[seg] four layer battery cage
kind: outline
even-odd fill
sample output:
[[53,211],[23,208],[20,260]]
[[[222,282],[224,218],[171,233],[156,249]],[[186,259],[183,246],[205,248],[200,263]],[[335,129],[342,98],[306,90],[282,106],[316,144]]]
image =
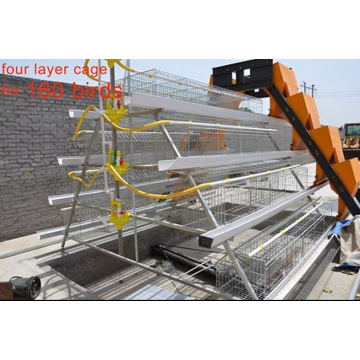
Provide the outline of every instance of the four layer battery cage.
[[[313,161],[307,152],[291,152],[292,128],[287,123],[263,116],[263,105],[261,100],[155,70],[130,76],[119,83],[123,88],[130,116],[121,120],[120,127],[135,128],[157,121],[168,120],[171,124],[135,133],[115,132],[108,125],[99,134],[91,150],[94,157],[90,159],[84,181],[89,183],[95,170],[102,168],[105,153],[101,155],[103,141],[107,147],[116,135],[119,151],[132,168],[122,178],[143,192],[162,195],[175,194],[199,184],[226,181],[195,193],[173,199],[158,200],[133,194],[126,186],[120,186],[120,197],[123,210],[128,212],[134,219],[123,228],[130,231],[135,226],[140,227],[149,223],[178,229],[199,235],[214,229],[214,221],[220,227],[240,220],[250,214],[269,208],[292,195],[302,191],[313,184],[304,165]],[[304,223],[257,257],[250,260],[246,258],[248,252],[272,234],[276,227],[246,239],[233,250],[247,277],[259,298],[263,299],[299,261],[315,243],[326,227],[329,209],[323,207]],[[85,241],[115,237],[118,229],[109,221],[111,196],[104,191],[106,182],[111,193],[114,189],[114,178],[101,172],[90,189],[83,189],[79,194],[74,186],[74,193],[79,196],[74,213],[70,207],[62,209],[65,225],[70,225],[68,235]],[[227,255],[218,266],[217,277],[218,290],[246,299],[250,296],[237,272],[232,259]],[[80,141],[88,142],[98,127],[97,116],[92,116],[84,122]],[[59,196],[51,198],[55,205],[69,206],[74,197]]]
[[[296,218],[304,214],[313,207],[309,204],[285,220],[281,221],[277,224],[271,224],[266,228],[254,236],[246,240],[242,239],[234,247],[234,252],[246,274],[247,278],[252,285],[259,299],[265,299],[276,287],[299,263],[317,243],[333,223],[331,216],[331,204],[324,205],[304,220],[285,233],[254,256],[250,257],[251,252],[260,247],[268,241],[275,237],[283,229],[295,222]],[[226,255],[217,266],[217,287],[219,291],[231,294],[243,300],[251,299],[248,292],[245,287],[243,282],[235,272],[231,260]]]

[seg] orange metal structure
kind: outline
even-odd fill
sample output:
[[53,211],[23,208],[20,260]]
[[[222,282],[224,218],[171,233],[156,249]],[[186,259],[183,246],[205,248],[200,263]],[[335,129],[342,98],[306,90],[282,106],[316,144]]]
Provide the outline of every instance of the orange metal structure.
[[[345,161],[339,130],[337,128],[329,126],[321,127],[320,118],[315,100],[307,94],[301,93],[299,91],[294,71],[279,63],[273,64],[273,78],[274,84],[285,98],[300,120],[309,132],[312,137],[344,184],[353,197],[357,194],[360,184],[360,165],[358,159],[354,159]],[[278,118],[287,119],[273,98],[270,95],[270,116]],[[303,150],[307,148],[295,130],[293,130],[293,139],[291,147],[292,150]],[[348,211],[343,201],[339,197],[339,217],[342,219],[347,217]],[[318,184],[326,180],[326,177],[318,163],[315,183]]]

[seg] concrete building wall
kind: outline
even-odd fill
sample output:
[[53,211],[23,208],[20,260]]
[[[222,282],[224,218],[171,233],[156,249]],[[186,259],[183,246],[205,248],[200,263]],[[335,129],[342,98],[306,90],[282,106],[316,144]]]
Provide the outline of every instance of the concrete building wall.
[[30,99],[30,89],[26,86],[35,80],[35,88],[41,81],[25,78],[0,75],[0,87],[4,84],[22,89],[17,96],[11,97],[0,95],[0,241],[30,234],[40,230],[63,225],[63,220],[58,209],[49,205],[47,198],[50,195],[73,192],[73,183],[67,178],[68,168],[60,167],[57,162],[57,156],[66,156],[83,155],[86,148],[85,143],[79,142],[73,142],[72,137],[77,122],[69,118],[68,109],[83,109],[89,105],[98,103],[98,99],[80,100],[73,99],[72,84],[64,84],[64,93],[63,98],[58,100],[51,98],[44,100],[37,97]]

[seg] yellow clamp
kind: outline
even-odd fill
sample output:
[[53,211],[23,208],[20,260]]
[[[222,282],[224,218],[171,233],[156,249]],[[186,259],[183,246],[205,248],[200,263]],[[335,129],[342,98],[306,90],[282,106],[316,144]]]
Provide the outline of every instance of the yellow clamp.
[[285,235],[286,232],[283,230],[281,230],[280,233],[281,236]]
[[130,220],[130,216],[127,211],[122,211],[120,202],[113,199],[111,201],[111,214],[109,220],[109,221],[115,225],[116,225],[118,230],[122,230],[125,224],[129,222]]
[[120,120],[125,117],[128,116],[128,110],[125,109],[124,105],[121,105],[119,109],[112,108],[110,103],[108,100],[106,103],[106,111],[105,113],[110,120],[115,124],[119,124]]
[[263,244],[261,244],[260,247],[261,250],[263,251],[265,248]]
[[228,178],[225,180],[228,185],[231,185],[231,179]]

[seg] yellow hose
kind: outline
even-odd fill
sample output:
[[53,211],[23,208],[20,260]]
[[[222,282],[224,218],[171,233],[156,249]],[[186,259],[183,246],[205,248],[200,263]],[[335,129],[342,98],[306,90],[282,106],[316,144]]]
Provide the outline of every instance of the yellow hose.
[[95,110],[96,109],[95,106],[91,105],[85,111],[81,117],[78,123],[74,134],[73,139],[75,141],[79,135],[80,130],[82,126],[84,120],[88,114],[91,110]]
[[119,175],[114,167],[109,164],[104,165],[113,176],[114,176],[115,180],[120,182],[127,188],[131,191],[141,196],[148,198],[162,200],[168,200],[183,197],[194,193],[198,191],[212,187],[211,183],[207,183],[193,187],[177,193],[167,195],[163,195],[147,193],[136,188],[131,185]]
[[[118,181],[131,191],[143,197],[160,200],[169,200],[184,197],[192,194],[198,191],[212,187],[213,184],[207,183],[190,188],[183,191],[171,194],[165,195],[147,193],[136,188],[131,185],[117,173],[116,169],[110,164],[106,164],[105,166],[108,170],[114,177],[115,180]],[[96,179],[99,175],[101,171],[97,171],[88,183],[82,179],[76,176],[76,172],[69,172],[68,177],[80,183],[87,188],[91,187]]]
[[[115,129],[122,132],[128,133],[132,133],[144,131],[160,126],[164,125],[168,125],[172,122],[168,120],[160,121],[148,124],[141,127],[130,129],[132,128],[125,128],[121,127],[116,124],[105,114],[101,114],[101,115],[105,120],[107,122]],[[81,117],[78,123],[73,137],[74,141],[78,138],[83,122],[88,114],[91,110],[96,110],[96,106],[90,105],[85,111]]]
[[[92,186],[98,176],[99,176],[100,172],[98,170],[93,176],[89,182],[88,183],[86,182],[82,179],[76,176],[76,172],[70,172],[68,175],[69,178],[76,181],[81,183],[84,187],[89,188]],[[92,170],[91,172],[93,172]]]
[[[92,75],[86,74],[87,77],[94,81],[98,82],[99,80],[97,78],[90,76]],[[89,66],[90,59],[86,59],[84,64],[84,68]]]
[[115,62],[115,63],[123,69],[129,72],[135,73],[139,72],[137,70],[130,68],[127,66],[121,63],[121,60],[123,59],[117,59],[113,61]]

